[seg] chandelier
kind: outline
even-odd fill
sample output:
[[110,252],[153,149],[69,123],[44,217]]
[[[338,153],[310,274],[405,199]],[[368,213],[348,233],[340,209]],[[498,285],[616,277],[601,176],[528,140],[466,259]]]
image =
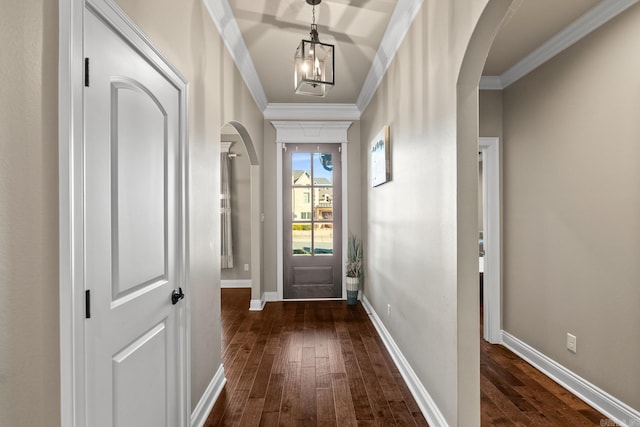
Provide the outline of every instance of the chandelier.
[[321,3],[321,0],[306,0],[307,4],[312,5],[313,20],[311,25],[310,40],[303,39],[300,43],[295,53],[294,74],[294,81],[295,93],[299,94],[324,97],[328,91],[334,84],[334,45],[320,42],[315,19],[315,6]]

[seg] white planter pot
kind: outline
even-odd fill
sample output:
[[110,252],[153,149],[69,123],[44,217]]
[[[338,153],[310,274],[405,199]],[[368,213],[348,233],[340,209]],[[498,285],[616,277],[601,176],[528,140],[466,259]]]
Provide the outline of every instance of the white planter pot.
[[360,279],[356,277],[345,277],[345,282],[346,290],[349,291],[358,291]]

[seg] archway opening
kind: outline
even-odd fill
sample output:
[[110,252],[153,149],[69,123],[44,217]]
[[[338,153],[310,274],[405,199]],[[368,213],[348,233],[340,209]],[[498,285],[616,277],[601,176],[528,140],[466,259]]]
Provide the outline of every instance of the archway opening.
[[[221,273],[221,287],[251,287],[251,310],[261,310],[265,304],[262,295],[261,277],[262,261],[261,245],[260,178],[260,165],[253,140],[244,125],[235,121],[230,121],[222,127],[220,133],[222,154],[227,154],[229,186],[228,194],[221,190],[221,202],[224,206],[221,219],[224,223],[225,210],[229,210],[230,224],[221,224],[223,232],[223,258],[231,256],[234,260],[224,263]],[[225,236],[230,234],[229,243],[233,250],[225,252]],[[221,162],[225,161],[223,155]]]

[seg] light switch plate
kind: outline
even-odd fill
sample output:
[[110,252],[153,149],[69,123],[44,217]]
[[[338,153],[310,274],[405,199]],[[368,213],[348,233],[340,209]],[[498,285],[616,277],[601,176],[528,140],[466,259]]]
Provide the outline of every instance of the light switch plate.
[[577,352],[577,337],[569,333],[567,333],[567,348],[570,352],[575,353]]

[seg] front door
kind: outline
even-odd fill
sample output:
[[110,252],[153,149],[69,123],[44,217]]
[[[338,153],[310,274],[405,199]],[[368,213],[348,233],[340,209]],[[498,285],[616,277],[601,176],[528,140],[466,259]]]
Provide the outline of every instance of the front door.
[[84,91],[85,121],[84,157],[84,178],[85,266],[88,310],[85,322],[86,426],[153,427],[183,426],[185,408],[184,301],[172,301],[172,292],[184,287],[181,202],[180,114],[181,93],[159,69],[142,55],[116,30],[87,8],[85,12],[84,43],[86,56],[89,60],[87,86]]
[[342,294],[342,246],[341,171],[340,144],[286,144],[283,156],[283,204],[284,234],[283,238],[284,258],[284,284],[283,295],[285,299],[324,298],[340,298]]

